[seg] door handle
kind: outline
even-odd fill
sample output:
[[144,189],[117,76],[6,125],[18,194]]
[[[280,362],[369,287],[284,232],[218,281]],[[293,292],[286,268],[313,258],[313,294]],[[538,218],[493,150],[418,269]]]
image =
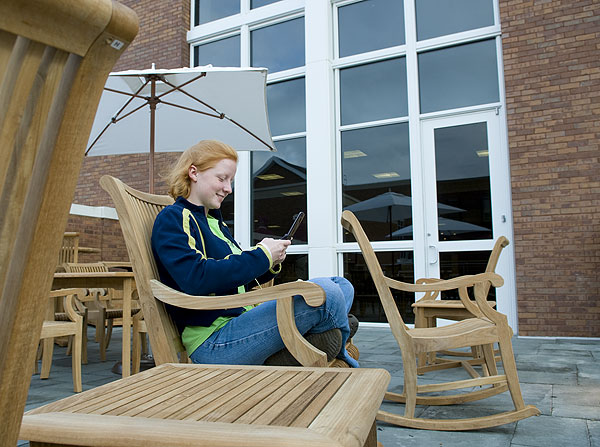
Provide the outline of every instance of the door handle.
[[433,265],[437,263],[438,261],[438,251],[435,245],[429,245],[428,248],[429,251],[428,255],[429,263]]

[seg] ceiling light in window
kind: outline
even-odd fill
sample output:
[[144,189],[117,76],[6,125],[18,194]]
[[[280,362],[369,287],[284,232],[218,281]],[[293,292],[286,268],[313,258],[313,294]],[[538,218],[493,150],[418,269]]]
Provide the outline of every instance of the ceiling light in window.
[[478,157],[488,157],[489,155],[489,150],[485,149],[487,150],[477,150],[476,153]]
[[281,194],[285,196],[297,196],[304,195],[304,193],[299,191],[290,191],[286,192],[282,192]]
[[267,228],[272,229],[282,228],[278,225],[268,225]]
[[351,150],[347,151],[344,151],[344,159],[355,158],[363,157],[367,156],[367,154],[360,150]]
[[258,175],[257,178],[267,181],[274,180],[283,179],[284,177],[280,175],[276,174],[261,174],[263,175]]
[[396,172],[385,172],[381,173],[373,174],[374,177],[380,179],[390,178],[399,177],[400,175]]

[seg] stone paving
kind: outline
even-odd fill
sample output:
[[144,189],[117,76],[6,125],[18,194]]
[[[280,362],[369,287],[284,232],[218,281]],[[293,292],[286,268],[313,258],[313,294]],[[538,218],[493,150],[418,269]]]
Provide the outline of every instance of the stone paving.
[[[481,445],[487,447],[600,447],[600,340],[572,339],[540,339],[514,337],[513,344],[525,403],[537,406],[541,412],[540,416],[493,428],[466,432],[446,432],[409,429],[378,422],[378,439],[385,447],[400,446],[418,446],[449,447],[469,445]],[[403,384],[403,372],[400,351],[388,327],[362,325],[354,339],[359,349],[361,367],[386,368],[392,375],[390,390],[400,392]],[[70,357],[66,356],[66,348],[56,347],[49,380],[40,380],[39,375],[33,375],[26,406],[27,410],[73,394]],[[120,329],[116,329],[107,354],[107,362],[99,362],[99,351],[90,331],[89,352],[89,363],[82,367],[83,390],[87,390],[120,378],[110,370],[120,358]],[[512,409],[512,403],[507,392],[484,400],[455,406],[435,407],[417,407],[418,413],[428,417],[474,417]],[[419,378],[419,383],[468,378],[461,368],[426,374]],[[403,412],[403,405],[384,402],[382,408],[395,412]],[[19,446],[27,446],[28,442],[20,441]]]

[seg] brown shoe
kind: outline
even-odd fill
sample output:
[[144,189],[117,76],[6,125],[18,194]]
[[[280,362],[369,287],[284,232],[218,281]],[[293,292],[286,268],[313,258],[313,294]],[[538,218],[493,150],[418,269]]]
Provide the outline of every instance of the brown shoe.
[[[314,333],[305,335],[306,340],[318,349],[324,352],[327,356],[327,361],[329,362],[333,360],[341,350],[342,342],[342,337],[340,329],[335,328],[321,333]],[[282,350],[277,352],[266,359],[263,365],[274,366],[300,366],[300,364],[292,355],[286,347]]]

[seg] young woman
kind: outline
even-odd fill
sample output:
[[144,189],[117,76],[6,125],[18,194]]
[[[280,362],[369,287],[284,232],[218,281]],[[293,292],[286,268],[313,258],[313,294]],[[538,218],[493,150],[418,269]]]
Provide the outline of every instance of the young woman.
[[[232,191],[232,184],[237,168],[237,153],[232,147],[218,141],[206,140],[186,149],[168,175],[169,193],[176,201],[159,213],[153,226],[152,247],[162,282],[178,290],[191,295],[223,295],[241,293],[274,277],[281,269],[290,241],[266,238],[250,250],[242,250],[234,240],[223,220],[219,209],[223,201]],[[189,310],[168,306],[168,310],[178,328],[189,356],[196,363],[229,364],[298,364],[285,348],[277,327],[275,300],[242,308],[203,311]],[[316,308],[308,306],[301,297],[294,297],[295,318],[298,329],[313,344],[328,354],[328,361],[335,357],[345,361],[349,366],[358,367],[358,363],[346,352],[345,345],[350,333],[348,317],[354,294],[352,285],[343,277],[312,279],[326,292],[326,303]]]

